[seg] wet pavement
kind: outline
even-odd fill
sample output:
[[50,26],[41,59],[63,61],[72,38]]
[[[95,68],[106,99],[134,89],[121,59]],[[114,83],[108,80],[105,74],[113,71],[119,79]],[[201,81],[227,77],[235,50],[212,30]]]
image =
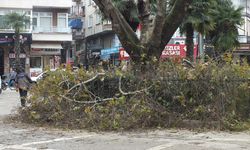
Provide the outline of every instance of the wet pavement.
[[11,111],[12,108],[16,108],[20,106],[20,103],[18,99],[18,93],[9,90],[0,95],[0,150],[184,150],[182,149],[189,150],[250,150],[250,132],[231,133],[221,132],[206,132],[200,133],[183,130],[158,130],[152,131],[115,133],[111,132],[103,132],[99,133],[89,132],[82,130],[73,130],[68,131],[64,130],[41,127],[34,127],[34,126],[16,123],[5,122],[4,118],[11,113],[15,113],[15,111]]
[[14,90],[6,89],[8,90],[2,91],[2,93],[0,95],[0,116],[8,115],[9,114],[13,113],[12,111],[16,110],[14,109],[18,107],[19,107],[20,103],[18,95],[18,94],[19,93]]

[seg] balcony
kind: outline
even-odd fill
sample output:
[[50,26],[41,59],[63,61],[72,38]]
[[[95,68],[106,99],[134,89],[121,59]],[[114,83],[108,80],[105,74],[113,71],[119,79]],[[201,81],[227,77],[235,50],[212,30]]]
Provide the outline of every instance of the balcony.
[[43,7],[56,8],[71,8],[72,4],[71,6],[72,0],[53,0],[55,1],[51,0],[32,0],[33,6],[36,7],[40,7],[45,8]]
[[72,0],[72,2],[75,2],[80,3],[82,1],[80,0]]
[[73,40],[80,40],[84,39],[85,35],[85,33],[81,31],[74,31],[73,34]]
[[103,30],[104,31],[108,31],[112,30],[112,24],[103,24],[102,28]]
[[69,27],[65,28],[58,27],[54,26],[50,27],[33,27],[33,33],[70,33],[71,31],[71,29]]
[[1,0],[1,7],[4,8],[17,8],[32,9],[33,7],[52,8],[67,8],[67,9],[71,8],[71,6],[72,0]]

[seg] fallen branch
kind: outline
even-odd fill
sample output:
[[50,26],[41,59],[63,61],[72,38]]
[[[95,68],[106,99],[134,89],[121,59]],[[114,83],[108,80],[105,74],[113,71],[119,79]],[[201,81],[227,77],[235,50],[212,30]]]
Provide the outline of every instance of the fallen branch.
[[86,84],[94,80],[99,76],[101,75],[105,75],[105,73],[97,73],[95,76],[85,81],[79,83],[75,85],[71,88],[69,89],[68,93],[72,91],[74,89],[84,84]]
[[149,87],[144,89],[131,92],[124,92],[121,87],[121,82],[122,76],[120,76],[119,81],[119,91],[122,95],[126,96],[127,95],[133,95],[145,92],[147,92],[152,86]]
[[93,104],[102,102],[114,100],[119,98],[113,97],[115,98],[108,98],[102,99],[99,97],[96,98],[96,100],[90,101],[78,101],[74,99],[69,98],[63,95],[59,95],[60,97],[66,100],[71,101],[76,103],[85,104]]

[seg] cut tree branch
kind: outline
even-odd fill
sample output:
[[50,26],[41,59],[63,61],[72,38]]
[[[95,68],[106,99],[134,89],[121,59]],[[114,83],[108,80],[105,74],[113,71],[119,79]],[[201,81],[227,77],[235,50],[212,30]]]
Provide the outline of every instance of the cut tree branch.
[[102,75],[105,75],[105,73],[97,73],[95,76],[83,82],[79,83],[75,85],[71,88],[68,90],[68,93],[72,91],[74,89],[84,84],[86,84],[94,80],[98,77]]
[[151,87],[151,86],[147,88],[144,89],[131,92],[124,92],[121,87],[121,81],[122,77],[120,77],[119,80],[119,91],[122,95],[126,96],[129,95],[133,95],[145,92],[147,92],[147,89],[148,91]]

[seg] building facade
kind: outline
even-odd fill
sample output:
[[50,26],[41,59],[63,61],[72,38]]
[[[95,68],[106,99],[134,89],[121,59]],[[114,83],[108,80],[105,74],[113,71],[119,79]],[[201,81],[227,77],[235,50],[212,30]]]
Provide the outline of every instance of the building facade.
[[114,64],[119,57],[119,48],[121,44],[120,43],[117,36],[116,35],[112,30],[112,25],[110,21],[106,20],[103,19],[97,6],[92,0],[85,0],[85,24],[86,22],[85,29],[85,37],[86,47],[87,59],[89,60],[88,64],[93,65],[97,63],[101,60],[109,60]]
[[242,17],[244,21],[243,25],[239,27],[238,28],[239,35],[238,39],[240,43],[240,45],[234,52],[234,56],[237,58],[246,58],[250,64],[250,0],[232,0],[233,4],[237,7],[243,7],[242,16]]
[[[19,57],[23,59],[22,61],[25,65],[26,72],[30,72],[31,76],[35,76],[41,72],[46,68],[51,69],[56,69],[60,64],[65,56],[63,55],[67,49],[62,49],[63,42],[68,42],[72,41],[72,34],[70,29],[68,26],[68,16],[71,6],[71,0],[59,0],[55,1],[45,0],[1,0],[0,11],[0,17],[11,12],[25,13],[30,18],[30,22],[27,26],[22,34],[23,40],[23,47],[21,51],[22,56]],[[13,41],[10,36],[15,32],[11,29],[5,29],[3,24],[0,33],[1,31],[1,40],[6,42],[1,42],[0,47],[0,55],[2,54],[4,57],[4,73],[8,73],[14,55],[12,53],[13,45]],[[10,35],[7,38],[6,35]]]
[[72,65],[73,61],[75,65],[82,64],[83,64],[85,56],[85,27],[85,1],[83,0],[72,0],[72,5],[70,13],[70,18],[69,16],[70,22],[69,20],[69,25],[71,28],[73,39],[72,44],[67,46],[71,46],[70,51],[67,52],[67,63],[71,63]]

